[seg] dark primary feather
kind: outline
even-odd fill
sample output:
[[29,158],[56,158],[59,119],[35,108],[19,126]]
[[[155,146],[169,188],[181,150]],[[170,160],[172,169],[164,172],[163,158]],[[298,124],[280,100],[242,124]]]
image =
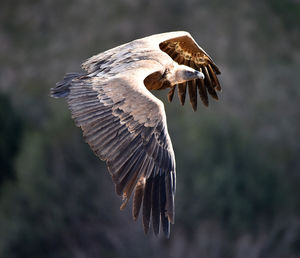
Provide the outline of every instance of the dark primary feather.
[[146,183],[143,198],[143,220],[144,232],[147,233],[148,233],[150,224],[150,218],[152,206],[151,196],[152,190],[152,183],[153,179],[154,178],[150,177],[146,180]]
[[176,85],[172,87],[167,96],[168,96],[168,101],[171,102],[172,102],[174,94],[176,87]]
[[152,218],[153,230],[155,235],[158,235],[159,231],[160,219],[160,208],[161,210],[159,199],[159,176],[155,176],[153,180],[152,187],[152,194],[151,192],[152,198],[151,202],[152,208]]
[[184,105],[185,101],[186,93],[187,82],[182,83],[178,84],[178,95],[181,105]]
[[166,236],[169,237],[170,231],[170,222],[167,217],[166,212],[166,198],[165,191],[166,193],[165,180],[165,175],[160,175],[159,180],[159,196],[160,210],[160,214],[163,231]]
[[196,80],[193,80],[188,82],[188,87],[190,99],[191,104],[194,111],[198,110],[197,109],[197,87]]
[[138,217],[140,210],[143,198],[144,192],[145,182],[144,178],[140,178],[138,184],[137,182],[135,193],[134,191],[133,202],[133,207],[132,211],[134,220],[136,221]]

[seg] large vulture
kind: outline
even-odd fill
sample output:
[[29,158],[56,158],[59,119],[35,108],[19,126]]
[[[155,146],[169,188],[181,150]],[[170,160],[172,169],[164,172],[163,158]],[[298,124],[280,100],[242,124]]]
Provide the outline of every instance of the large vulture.
[[157,235],[161,227],[166,237],[170,236],[170,223],[174,223],[175,170],[175,156],[167,128],[166,116],[163,103],[149,92],[153,90],[158,90],[169,88],[168,98],[171,102],[177,85],[178,87],[178,96],[182,105],[184,105],[187,87],[193,111],[197,109],[197,90],[204,105],[208,106],[208,94],[218,100],[217,93],[221,88],[216,75],[221,73],[207,53],[197,44],[189,33],[181,31],[158,34],[133,41],[106,51],[90,58],[81,65],[85,73],[79,74],[75,73],[67,74],[62,82],[57,83],[55,88],[51,89],[51,95],[56,98],[64,97],[67,101],[76,125],[82,129],[85,139],[95,153],[101,160],[105,160],[112,179],[115,184],[117,194],[123,197],[122,210],[133,193],[133,204],[132,213],[135,221],[138,217],[141,208],[144,231],[148,232],[151,220],[155,235]]

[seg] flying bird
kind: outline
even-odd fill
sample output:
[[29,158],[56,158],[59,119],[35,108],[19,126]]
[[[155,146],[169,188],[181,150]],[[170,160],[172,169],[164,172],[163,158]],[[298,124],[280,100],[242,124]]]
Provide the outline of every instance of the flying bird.
[[215,99],[219,99],[216,92],[221,90],[217,75],[220,71],[206,52],[199,46],[188,32],[179,31],[158,34],[135,40],[91,57],[82,64],[83,74],[73,73],[66,74],[62,82],[57,83],[55,88],[51,88],[51,96],[57,98],[65,98],[77,126],[82,129],[84,138],[96,155],[102,160],[106,161],[107,167],[116,188],[116,193],[124,199],[121,206],[123,210],[133,193],[132,209],[133,219],[137,220],[141,208],[144,231],[147,235],[151,223],[156,236],[161,228],[167,238],[170,234],[170,223],[174,224],[175,209],[174,202],[176,179],[175,156],[167,128],[166,116],[163,103],[149,91],[156,90],[169,89],[168,100],[172,101],[177,86],[178,94],[181,105],[185,102],[187,88],[193,111],[197,110],[197,91],[204,105],[208,106],[208,94]]

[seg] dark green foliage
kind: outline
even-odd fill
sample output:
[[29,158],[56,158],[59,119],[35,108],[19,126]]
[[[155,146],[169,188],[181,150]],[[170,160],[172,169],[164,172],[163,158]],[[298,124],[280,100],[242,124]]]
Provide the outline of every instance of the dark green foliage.
[[[194,130],[191,134],[190,145],[197,140],[198,144],[192,150],[194,154],[188,153],[192,155],[187,165],[180,169],[186,172],[181,176],[185,180],[184,187],[184,191],[188,191],[190,195],[183,195],[188,199],[183,202],[190,207],[182,207],[184,211],[182,215],[187,223],[213,216],[224,224],[224,227],[235,232],[258,229],[255,226],[260,220],[269,225],[279,211],[283,201],[287,197],[282,195],[286,191],[285,186],[281,184],[280,173],[278,167],[278,161],[274,160],[267,147],[263,148],[259,148],[255,138],[250,134],[242,133],[236,123],[229,120],[225,121],[221,120],[215,121],[202,119],[200,127],[195,126]],[[197,200],[191,207],[188,200]],[[185,218],[185,215],[194,216],[193,220]],[[188,209],[190,213],[186,212]]]
[[278,0],[268,0],[268,1],[277,14],[281,17],[287,29],[291,30],[292,29],[297,29],[300,21],[300,7],[299,2],[291,0],[282,1]]
[[19,115],[15,111],[12,106],[8,98],[4,95],[0,95],[0,125],[1,123],[0,130],[0,187],[3,182],[7,179],[11,179],[15,178],[14,161],[19,148],[22,131],[22,122]]

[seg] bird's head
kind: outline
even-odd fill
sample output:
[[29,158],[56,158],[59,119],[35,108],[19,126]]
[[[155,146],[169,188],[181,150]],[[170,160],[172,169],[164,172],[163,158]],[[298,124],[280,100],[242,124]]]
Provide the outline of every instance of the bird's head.
[[170,82],[173,85],[196,79],[204,79],[204,74],[190,67],[183,65],[177,65],[167,76],[167,78]]

